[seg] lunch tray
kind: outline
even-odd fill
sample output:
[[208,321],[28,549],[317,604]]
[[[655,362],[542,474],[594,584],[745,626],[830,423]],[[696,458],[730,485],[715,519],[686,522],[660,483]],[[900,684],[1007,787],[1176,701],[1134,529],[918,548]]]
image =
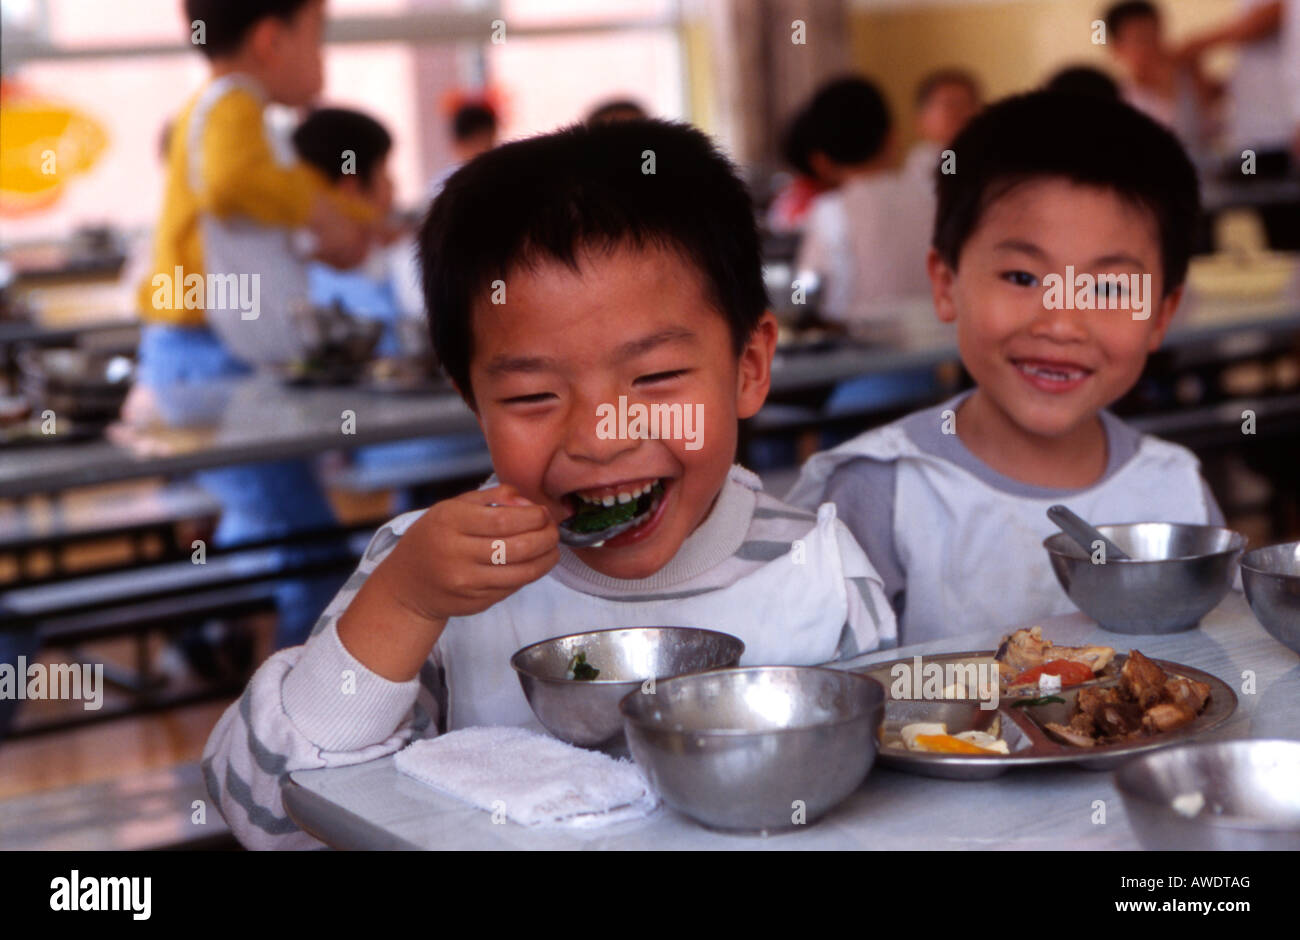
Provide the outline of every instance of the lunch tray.
[[[1150,660],[1171,676],[1193,679],[1211,686],[1210,700],[1195,720],[1175,730],[1132,741],[1082,748],[1059,743],[1043,728],[1049,721],[1067,725],[1080,687],[1114,685],[1127,654],[1117,654],[1104,676],[1053,694],[1065,702],[1013,707],[1015,701],[1036,698],[1042,693],[1026,695],[1002,695],[996,708],[981,708],[977,699],[894,699],[895,666],[913,667],[913,657],[868,665],[851,670],[882,682],[887,695],[878,760],[882,765],[917,774],[952,779],[990,779],[1015,768],[1049,765],[1075,765],[1093,771],[1109,771],[1136,755],[1186,741],[1222,725],[1237,709],[1237,697],[1231,688],[1217,677],[1192,667],[1156,659]],[[904,750],[899,729],[914,722],[945,722],[949,734],[990,729],[996,717],[1000,723],[1000,738],[1006,742],[1011,754],[980,755],[946,754]],[[922,664],[994,663],[995,650],[920,656]]]

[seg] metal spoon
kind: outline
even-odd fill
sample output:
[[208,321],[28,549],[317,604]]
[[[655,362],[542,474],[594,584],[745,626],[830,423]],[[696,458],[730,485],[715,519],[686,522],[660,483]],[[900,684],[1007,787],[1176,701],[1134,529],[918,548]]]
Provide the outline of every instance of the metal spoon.
[[[567,518],[558,524],[560,542],[572,548],[590,548],[603,546],[604,542],[640,524],[648,517],[655,507],[653,504],[648,510],[630,519],[595,532],[585,533],[574,531],[567,526]],[[488,503],[489,507],[498,507],[504,504]]]
[[1130,556],[1121,549],[1089,523],[1065,506],[1058,504],[1047,509],[1047,516],[1080,546],[1086,553],[1091,554],[1093,547],[1098,540],[1103,544],[1106,559],[1130,560]]
[[652,503],[650,508],[626,521],[618,523],[596,532],[584,533],[571,530],[567,525],[567,519],[558,524],[560,540],[563,544],[576,548],[599,547],[606,541],[639,525],[646,520],[656,507],[657,503]]

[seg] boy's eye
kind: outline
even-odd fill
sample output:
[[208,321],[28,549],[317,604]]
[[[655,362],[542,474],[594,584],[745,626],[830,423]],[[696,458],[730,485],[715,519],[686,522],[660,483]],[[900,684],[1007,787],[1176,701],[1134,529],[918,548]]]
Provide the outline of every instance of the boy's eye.
[[666,381],[686,375],[691,370],[685,369],[678,369],[641,376],[636,379],[636,383],[656,383]]
[[1032,287],[1038,285],[1038,278],[1028,272],[1020,270],[1004,271],[1000,276],[1005,280],[1017,286],[1026,287]]
[[543,402],[557,397],[552,393],[538,393],[511,397],[500,400],[502,404],[534,404]]
[[1112,298],[1118,302],[1124,301],[1128,295],[1127,285],[1119,280],[1108,280],[1104,278],[1098,278],[1096,293],[1099,298],[1104,301]]

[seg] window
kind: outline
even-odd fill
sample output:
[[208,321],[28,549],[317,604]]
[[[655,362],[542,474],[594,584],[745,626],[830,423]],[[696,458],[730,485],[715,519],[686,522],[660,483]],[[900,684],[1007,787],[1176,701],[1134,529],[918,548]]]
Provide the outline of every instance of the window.
[[[331,20],[366,17],[366,35],[383,32],[374,42],[333,42],[327,46],[324,102],[371,112],[388,126],[396,142],[390,164],[400,205],[418,205],[432,176],[449,161],[439,89],[475,87],[483,79],[503,97],[502,140],[542,132],[582,119],[592,106],[611,97],[632,97],[654,114],[674,118],[684,117],[683,63],[677,26],[678,0],[328,0]],[[6,25],[41,37],[62,53],[15,63],[7,56],[5,74],[38,97],[76,109],[97,121],[106,131],[108,146],[93,168],[70,182],[57,203],[37,213],[0,219],[0,240],[7,242],[65,236],[79,224],[110,223],[128,231],[153,225],[163,195],[159,141],[164,126],[182,109],[206,79],[207,67],[202,57],[185,48],[189,34],[181,0],[2,0]],[[418,44],[405,38],[410,31],[402,18],[430,11],[460,13],[484,11],[482,39],[457,35],[440,44]],[[491,44],[487,12],[507,21],[505,43]],[[69,49],[123,46],[121,55],[67,56]]]
[[683,117],[683,94],[682,65],[677,37],[671,28],[607,33],[579,33],[513,38],[501,44],[487,47],[488,80],[503,92],[505,113],[502,134],[505,139],[548,131],[583,118],[595,105],[611,98],[632,98],[657,117],[678,118]]

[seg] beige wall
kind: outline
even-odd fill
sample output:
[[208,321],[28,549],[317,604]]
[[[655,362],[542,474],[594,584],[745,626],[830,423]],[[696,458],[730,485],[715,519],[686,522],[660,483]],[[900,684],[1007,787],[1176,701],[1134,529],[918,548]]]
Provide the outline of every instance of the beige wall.
[[[850,14],[852,46],[857,67],[884,88],[898,121],[900,144],[907,145],[913,140],[911,102],[917,81],[932,69],[949,66],[967,67],[982,80],[989,99],[1032,88],[1065,64],[1084,63],[1107,66],[1105,48],[1091,44],[1092,21],[1100,17],[1109,0],[1016,0],[1012,2],[884,3],[860,0]],[[1174,40],[1229,17],[1237,6],[1235,0],[1166,0],[1162,3],[1168,35]],[[1212,71],[1221,71],[1229,62],[1226,58],[1209,62]]]

